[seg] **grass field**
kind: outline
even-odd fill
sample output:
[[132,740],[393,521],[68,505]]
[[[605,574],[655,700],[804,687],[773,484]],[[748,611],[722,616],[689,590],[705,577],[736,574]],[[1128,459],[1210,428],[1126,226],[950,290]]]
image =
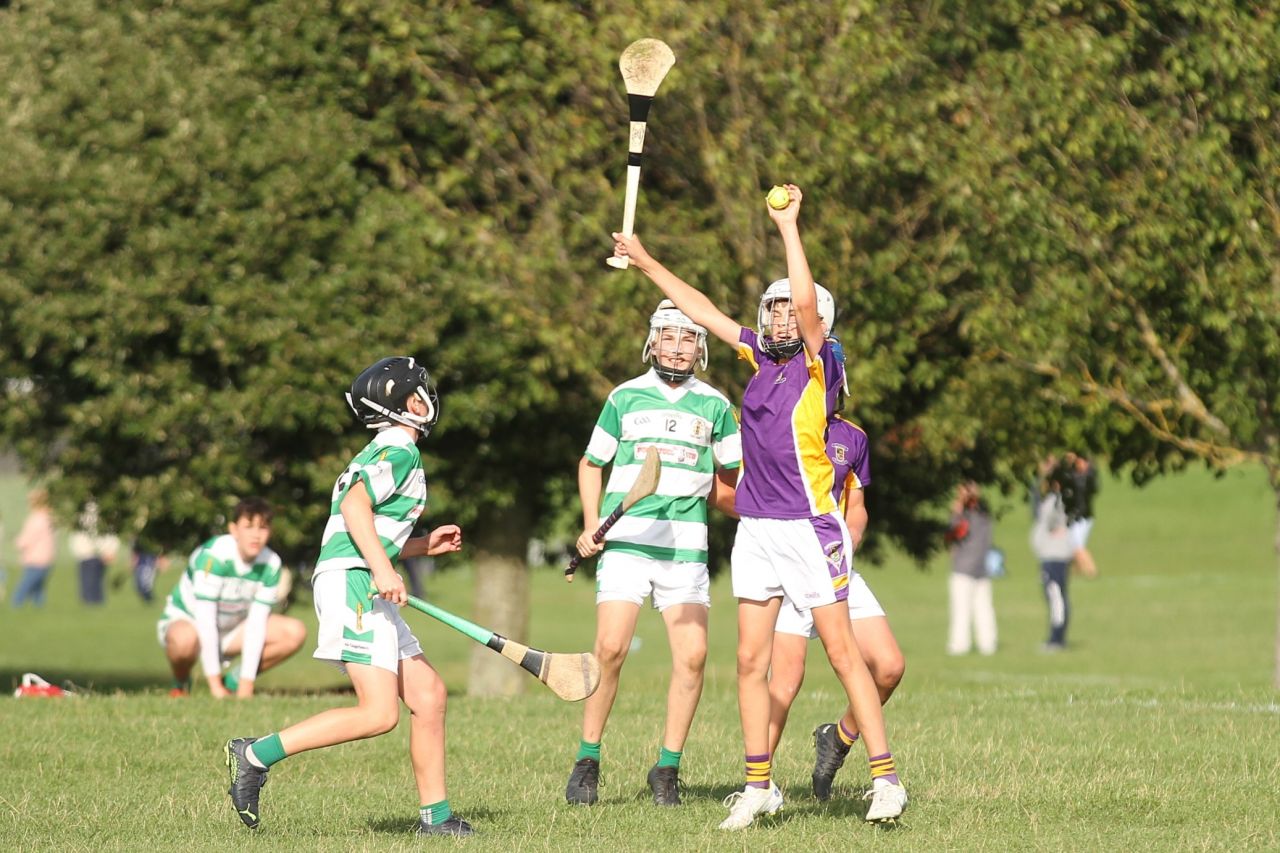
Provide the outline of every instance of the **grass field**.
[[[1100,497],[1093,546],[1103,577],[1072,586],[1071,648],[1061,655],[1040,655],[1045,615],[1021,506],[1010,508],[997,527],[997,540],[1009,554],[1010,575],[996,586],[1002,648],[995,657],[946,658],[946,563],[940,558],[924,572],[900,559],[866,571],[908,655],[907,676],[887,711],[891,740],[913,800],[899,828],[884,831],[861,823],[865,763],[852,759],[837,779],[836,798],[821,805],[809,793],[812,727],[837,715],[844,703],[818,651],[777,758],[775,775],[788,798],[782,815],[735,836],[717,832],[722,797],[741,786],[742,754],[734,690],[733,615],[726,577],[715,583],[707,689],[684,757],[685,807],[659,812],[649,804],[643,776],[656,758],[665,690],[666,643],[656,614],[645,612],[606,739],[601,804],[589,809],[568,807],[561,796],[577,743],[581,707],[562,703],[536,685],[520,700],[476,700],[462,696],[470,642],[417,614],[408,615],[451,687],[449,770],[452,803],[481,833],[469,841],[419,840],[408,834],[416,810],[404,726],[380,739],[291,758],[274,769],[263,797],[264,830],[255,834],[241,828],[227,801],[220,746],[229,735],[264,733],[346,701],[339,674],[305,656],[262,678],[262,698],[246,703],[167,699],[167,672],[153,633],[159,605],[144,607],[127,587],[96,611],[75,603],[73,566],[59,563],[44,611],[0,609],[0,687],[27,670],[92,686],[91,696],[68,700],[0,700],[0,850],[88,849],[393,850],[461,845],[474,850],[1243,850],[1280,850],[1280,700],[1270,684],[1277,601],[1273,501],[1259,472],[1242,470],[1218,481],[1196,471],[1136,489],[1108,480]],[[565,585],[551,569],[535,572],[532,642],[564,651],[589,649],[593,630],[591,584]],[[459,613],[469,610],[470,576],[460,568],[434,577],[429,597]],[[13,477],[0,481],[0,508],[10,541],[21,516],[21,486]],[[14,581],[11,541],[0,551]]]

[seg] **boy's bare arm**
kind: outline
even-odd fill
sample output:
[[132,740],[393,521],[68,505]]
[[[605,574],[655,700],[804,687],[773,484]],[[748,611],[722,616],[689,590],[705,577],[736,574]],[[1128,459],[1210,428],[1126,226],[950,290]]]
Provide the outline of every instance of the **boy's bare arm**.
[[370,567],[372,579],[380,597],[399,605],[407,603],[407,593],[403,580],[395,571],[375,530],[373,507],[367,491],[362,486],[350,488],[339,506],[349,534],[358,549]]
[[603,479],[602,468],[584,457],[580,460],[578,472],[578,483],[583,519],[583,531],[576,543],[576,549],[582,557],[589,557],[601,550],[603,545],[593,542],[592,538],[600,524],[599,511]]
[[632,265],[647,275],[680,310],[696,323],[705,327],[714,336],[731,345],[737,347],[742,326],[719,310],[709,298],[667,269],[650,255],[636,236],[628,237],[620,233],[612,233],[615,242],[614,253],[616,257],[629,257]]
[[793,184],[787,184],[786,188],[791,198],[791,203],[783,209],[775,209],[766,205],[770,216],[777,226],[782,237],[786,254],[788,277],[790,281],[792,306],[806,350],[811,358],[816,357],[823,344],[824,335],[817,309],[817,299],[813,278],[798,228],[798,217],[803,198],[800,188]]

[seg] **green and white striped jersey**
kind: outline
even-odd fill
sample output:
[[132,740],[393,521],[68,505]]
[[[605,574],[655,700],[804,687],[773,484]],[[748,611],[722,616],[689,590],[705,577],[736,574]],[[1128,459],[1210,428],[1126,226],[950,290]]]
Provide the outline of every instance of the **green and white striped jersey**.
[[613,462],[599,514],[604,517],[616,507],[637,478],[646,450],[656,448],[663,464],[656,494],[638,502],[606,535],[605,549],[625,551],[668,561],[707,562],[707,502],[716,468],[738,468],[741,463],[741,439],[731,404],[722,393],[693,376],[674,389],[651,371],[616,387],[605,403],[584,456],[600,467]]
[[337,480],[332,493],[331,510],[314,574],[337,569],[370,568],[348,533],[340,507],[343,498],[355,483],[362,482],[373,506],[375,529],[386,554],[394,563],[426,505],[426,483],[420,455],[413,438],[404,430],[393,427],[381,430],[355,458]]
[[223,534],[207,541],[193,551],[184,574],[168,598],[168,604],[195,618],[194,602],[199,599],[217,602],[217,624],[219,632],[225,634],[245,620],[252,603],[257,602],[270,606],[277,604],[282,564],[280,558],[268,548],[263,548],[251,565],[240,558],[237,543],[230,534]]

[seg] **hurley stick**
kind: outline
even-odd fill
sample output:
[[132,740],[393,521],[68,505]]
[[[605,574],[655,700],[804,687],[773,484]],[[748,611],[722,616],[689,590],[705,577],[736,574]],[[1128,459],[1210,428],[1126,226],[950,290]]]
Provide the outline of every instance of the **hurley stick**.
[[[657,89],[675,62],[675,57],[668,45],[657,39],[646,38],[633,42],[622,53],[619,64],[628,96],[630,119],[629,150],[622,233],[627,236],[633,235],[643,147],[647,126],[648,113]],[[608,257],[605,262],[617,269],[626,269],[630,263],[626,257]]]
[[[659,481],[661,465],[659,455],[656,449],[649,447],[640,471],[630,490],[625,494],[622,501],[600,525],[592,537],[592,541],[599,544],[614,524],[637,502],[655,492]],[[577,568],[584,558],[579,554],[575,554],[565,572],[566,581],[571,583]]]
[[587,698],[595,692],[600,680],[600,666],[592,653],[567,654],[542,651],[513,641],[410,594],[407,603],[410,607],[434,618],[519,665],[547,686],[559,697],[568,701],[578,701]]

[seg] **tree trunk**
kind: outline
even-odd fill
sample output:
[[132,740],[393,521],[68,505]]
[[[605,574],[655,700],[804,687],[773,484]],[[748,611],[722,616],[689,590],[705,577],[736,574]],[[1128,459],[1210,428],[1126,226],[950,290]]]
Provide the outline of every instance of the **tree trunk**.
[[[525,558],[529,532],[528,516],[516,507],[481,525],[485,532],[473,537],[475,574],[474,621],[494,632],[521,643],[527,643],[529,619],[529,574]],[[513,696],[524,691],[530,676],[518,666],[487,648],[477,645],[472,651],[469,670],[468,695],[484,697]]]

